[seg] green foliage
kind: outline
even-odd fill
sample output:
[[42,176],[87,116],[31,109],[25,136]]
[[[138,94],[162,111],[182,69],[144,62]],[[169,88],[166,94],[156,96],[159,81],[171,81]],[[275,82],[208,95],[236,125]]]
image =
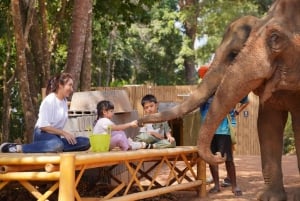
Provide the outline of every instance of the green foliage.
[[53,75],[63,71],[65,66],[65,64],[67,57],[67,49],[68,47],[63,43],[59,43],[61,44],[58,44],[56,49],[52,54],[52,63],[51,74]]
[[283,152],[284,154],[291,153],[295,153],[296,149],[295,151],[295,142],[294,133],[292,127],[291,116],[289,112],[288,120],[285,127],[284,134],[284,148]]
[[259,9],[259,13],[262,14],[266,13],[269,9],[271,5],[274,1],[275,0],[254,0],[254,4],[255,3],[257,4]]
[[[93,84],[102,86],[107,83],[107,79],[111,79],[115,82],[123,82],[131,84],[151,83],[160,85],[165,84],[175,84],[182,83],[182,80],[176,65],[175,60],[180,49],[182,37],[179,30],[175,26],[175,22],[177,18],[177,12],[173,10],[176,6],[176,1],[172,0],[155,3],[151,8],[145,9],[140,13],[139,10],[133,14],[142,14],[134,21],[129,20],[125,24],[124,11],[121,13],[122,7],[116,7],[104,15],[95,15],[97,19],[94,20],[94,33],[93,44],[97,44],[93,49],[93,60],[96,65],[94,65]],[[111,38],[111,33],[115,28],[115,38]],[[111,77],[107,74],[109,66],[112,72]],[[110,16],[111,12],[115,12],[115,16]],[[134,22],[129,26],[129,22]],[[133,5],[127,4],[128,7]]]
[[[128,30],[133,23],[148,23],[150,19],[149,10],[155,1],[136,1],[126,0],[124,1],[118,0],[112,1],[96,1],[94,7],[93,36],[93,71],[93,86],[104,86],[112,81],[116,83],[122,82],[129,83],[133,76],[132,59],[127,55],[130,51],[126,38],[128,38]],[[108,74],[111,70],[112,74]]]
[[178,18],[178,12],[172,10],[168,7],[172,1],[168,1],[166,4],[164,3],[155,4],[151,11],[152,20],[148,26],[132,26],[132,34],[140,38],[132,44],[133,50],[136,46],[140,48],[134,51],[144,54],[138,56],[138,65],[135,66],[137,75],[137,84],[147,83],[151,83],[159,85],[168,85],[183,84],[182,76],[182,71],[178,69],[178,66],[175,62],[181,49],[182,41],[182,35],[179,29],[174,26]]
[[12,89],[11,97],[12,101],[11,103],[12,107],[11,114],[11,118],[10,131],[9,140],[12,141],[15,139],[20,138],[18,139],[23,139],[24,136],[23,135],[24,125],[25,127],[24,121],[22,109],[22,105],[20,104],[21,100],[20,101],[20,96],[18,88],[19,88],[19,84],[17,81]]
[[197,55],[198,63],[202,64],[210,61],[211,57],[214,52],[216,48],[220,43],[224,32],[229,23],[241,16],[247,15],[251,15],[258,16],[258,6],[254,3],[250,1],[246,0],[233,1],[231,0],[227,1],[221,0],[215,0],[213,1],[207,1],[201,11],[199,19],[198,34],[198,38],[199,40],[203,39],[207,39],[207,43],[203,44],[199,47],[197,51]]

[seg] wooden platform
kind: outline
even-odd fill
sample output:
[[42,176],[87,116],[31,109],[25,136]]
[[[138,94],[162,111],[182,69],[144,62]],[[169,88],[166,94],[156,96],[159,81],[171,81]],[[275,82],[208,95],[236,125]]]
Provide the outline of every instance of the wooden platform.
[[[19,153],[11,154],[0,153],[0,192],[10,182],[17,181],[23,186],[38,200],[46,200],[54,192],[59,189],[58,201],[91,200],[120,200],[127,201],[140,199],[180,190],[194,190],[199,197],[206,197],[206,164],[198,156],[197,148],[194,146],[184,146],[174,148],[154,150],[120,151],[98,153],[88,152],[66,152],[58,154],[23,154]],[[77,186],[83,175],[86,170],[97,167],[109,167],[110,171],[115,167],[121,164],[125,166],[130,175],[129,181],[123,181],[111,175],[110,176],[117,184],[108,194],[101,198],[97,197],[89,198],[80,196],[77,190]],[[48,190],[42,194],[32,183],[34,181],[56,181]],[[166,178],[164,182],[158,180],[162,170],[164,171]],[[130,190],[134,187],[137,188],[138,192]]]

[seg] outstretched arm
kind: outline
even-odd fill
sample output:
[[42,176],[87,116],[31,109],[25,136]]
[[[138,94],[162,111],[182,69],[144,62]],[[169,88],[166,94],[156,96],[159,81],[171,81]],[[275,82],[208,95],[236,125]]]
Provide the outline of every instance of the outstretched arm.
[[112,130],[124,130],[130,127],[137,127],[138,125],[137,120],[134,120],[134,121],[123,124],[116,125],[112,125]]

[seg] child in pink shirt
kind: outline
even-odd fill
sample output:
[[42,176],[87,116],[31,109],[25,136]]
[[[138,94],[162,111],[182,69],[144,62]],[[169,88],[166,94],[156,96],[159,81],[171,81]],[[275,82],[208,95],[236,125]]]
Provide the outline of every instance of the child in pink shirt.
[[110,101],[104,100],[100,101],[97,105],[97,121],[95,125],[94,124],[93,133],[96,134],[107,133],[109,125],[111,127],[111,131],[110,150],[116,147],[118,147],[122,150],[126,151],[127,150],[135,150],[145,148],[146,144],[143,142],[135,142],[131,140],[133,139],[127,138],[126,134],[124,130],[130,127],[137,127],[137,122],[135,119],[134,121],[123,124],[116,125],[112,120],[112,118],[114,114],[114,105]]

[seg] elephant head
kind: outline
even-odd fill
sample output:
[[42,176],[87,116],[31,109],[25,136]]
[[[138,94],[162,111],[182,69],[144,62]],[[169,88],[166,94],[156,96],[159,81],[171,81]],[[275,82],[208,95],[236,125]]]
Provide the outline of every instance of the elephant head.
[[212,104],[205,120],[199,132],[198,145],[200,156],[210,163],[215,164],[223,161],[219,156],[215,156],[210,152],[209,145],[214,132],[221,121],[235,104],[250,92],[254,90],[257,94],[265,100],[274,92],[282,89],[295,90],[300,90],[300,60],[298,55],[300,54],[300,0],[278,0],[272,6],[266,17],[262,18],[252,30],[244,46],[234,60],[228,67],[223,76],[222,80],[217,88]]

